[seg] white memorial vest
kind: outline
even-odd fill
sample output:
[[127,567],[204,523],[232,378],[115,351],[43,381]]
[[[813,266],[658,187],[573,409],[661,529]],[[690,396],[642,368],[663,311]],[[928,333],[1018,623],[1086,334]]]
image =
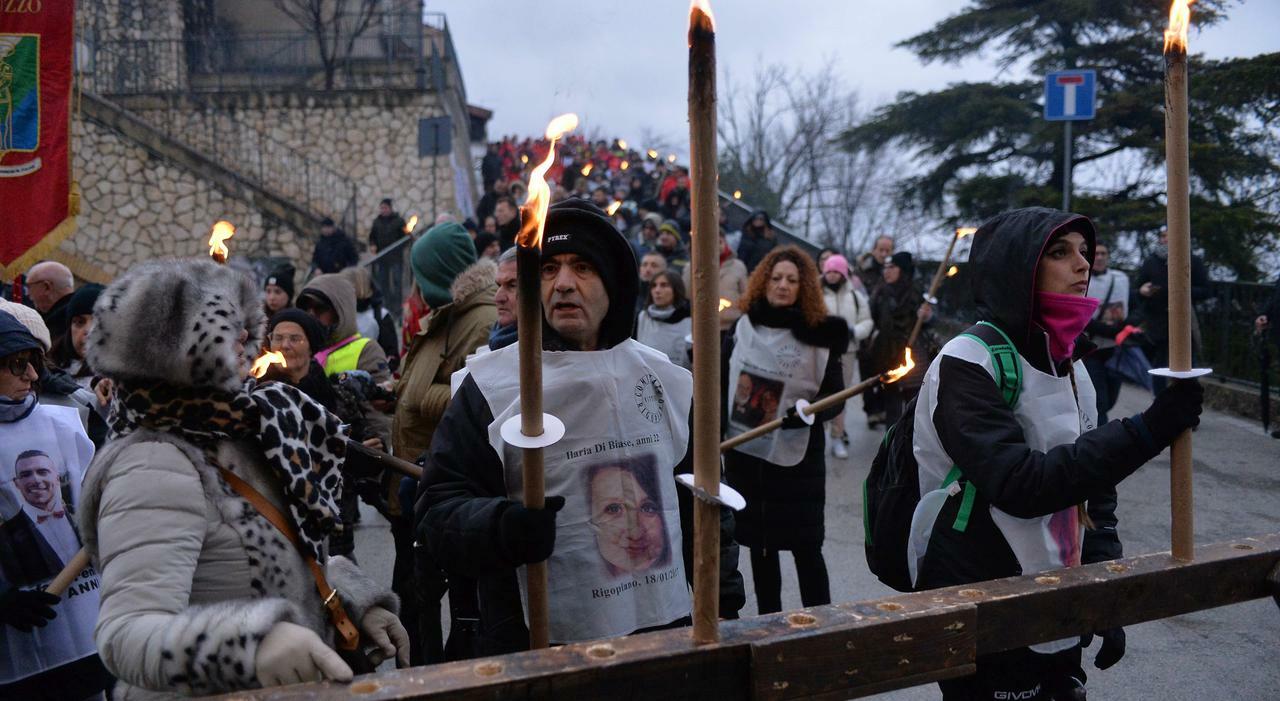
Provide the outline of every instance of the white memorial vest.
[[636,338],[641,343],[664,353],[672,363],[688,369],[691,363],[688,353],[691,344],[686,340],[692,331],[691,318],[687,317],[675,323],[669,323],[653,319],[646,310],[638,316]]
[[[24,547],[17,553],[9,548],[0,571],[0,588],[43,589],[81,547],[75,523],[82,481],[95,450],[84,431],[76,408],[39,405],[25,418],[13,423],[0,423],[0,529],[0,538],[39,543],[40,548]],[[99,611],[99,575],[91,564],[76,577],[59,603],[53,607],[58,615],[44,627],[25,633],[6,625],[0,625],[0,684],[7,684],[96,653],[93,635]],[[35,451],[44,455],[23,457],[24,472],[48,471],[47,476],[34,475],[15,483],[17,456]],[[51,487],[59,492],[54,508],[48,512],[27,501],[31,494],[42,501]],[[42,552],[52,554],[52,558],[31,555]]]
[[[545,410],[565,423],[566,436],[544,451],[546,495],[565,497],[565,507],[558,513],[555,549],[547,565],[551,642],[564,643],[609,638],[668,623],[690,614],[691,604],[683,567],[681,526],[673,468],[684,458],[689,442],[688,419],[692,398],[691,373],[670,363],[665,355],[630,339],[604,352],[543,352],[543,393]],[[507,445],[499,434],[502,423],[519,412],[518,344],[471,358],[465,370],[475,379],[495,418],[488,428],[489,441],[503,461],[507,497],[522,500],[521,450]],[[521,593],[527,605],[526,569],[520,568]]]
[[[1097,427],[1097,401],[1092,382],[1082,360],[1074,363],[1075,389],[1070,374],[1058,377],[1036,369],[1019,354],[1022,373],[1021,391],[1013,411],[1030,449],[1045,452],[1059,445],[1074,443],[1081,434]],[[916,561],[924,556],[936,517],[946,497],[946,490],[938,489],[953,463],[943,450],[932,420],[938,392],[938,369],[942,357],[947,354],[981,366],[995,377],[989,353],[980,343],[962,336],[947,343],[926,374],[915,418],[915,455],[920,468],[921,500],[914,515],[908,550]],[[1073,505],[1054,514],[1031,518],[1017,518],[994,506],[989,507],[993,521],[1006,540],[1026,575],[1080,564],[1083,528],[1078,518],[1077,507]],[[1079,642],[1077,637],[1030,646],[1037,652],[1050,653],[1067,649]],[[913,580],[916,564],[912,562]]]
[[[801,343],[788,329],[754,326],[745,314],[739,319],[735,328],[735,345],[729,361],[728,406],[728,438],[780,417],[800,399],[815,401],[827,364],[830,349]],[[781,466],[794,466],[803,459],[809,439],[810,426],[800,428],[780,429],[737,446],[735,450]]]

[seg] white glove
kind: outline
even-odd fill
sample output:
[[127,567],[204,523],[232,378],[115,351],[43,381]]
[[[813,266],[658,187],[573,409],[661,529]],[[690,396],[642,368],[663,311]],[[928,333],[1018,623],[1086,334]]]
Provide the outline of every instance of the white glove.
[[410,644],[407,632],[396,615],[379,606],[372,606],[365,613],[361,620],[360,629],[369,642],[373,643],[383,655],[382,660],[395,656],[398,668],[407,668],[410,664]]
[[343,682],[350,681],[353,676],[352,669],[320,637],[308,628],[288,622],[281,622],[274,625],[258,646],[255,659],[256,672],[259,683],[264,687],[268,687],[329,679]]

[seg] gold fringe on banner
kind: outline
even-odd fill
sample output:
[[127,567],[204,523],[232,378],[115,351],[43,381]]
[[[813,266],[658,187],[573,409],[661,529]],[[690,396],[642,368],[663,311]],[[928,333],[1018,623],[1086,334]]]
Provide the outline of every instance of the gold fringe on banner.
[[49,256],[62,242],[77,230],[77,217],[80,211],[81,194],[78,181],[72,181],[68,199],[68,216],[44,236],[40,241],[12,263],[5,267],[3,271],[4,280],[11,280],[37,262]]

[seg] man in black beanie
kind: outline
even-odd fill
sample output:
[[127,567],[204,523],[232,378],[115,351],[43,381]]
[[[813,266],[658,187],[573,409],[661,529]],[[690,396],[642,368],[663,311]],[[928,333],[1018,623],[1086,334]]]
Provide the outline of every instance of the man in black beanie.
[[[415,509],[416,533],[446,572],[476,579],[480,605],[477,653],[487,655],[527,649],[529,642],[522,606],[520,566],[547,560],[550,597],[550,640],[563,644],[687,624],[690,602],[687,579],[692,561],[691,501],[685,489],[678,492],[673,474],[691,472],[689,413],[692,401],[692,377],[661,354],[631,339],[632,311],[638,285],[632,248],[600,209],[583,200],[565,200],[549,207],[542,245],[541,298],[544,317],[543,394],[545,408],[567,426],[564,438],[545,450],[546,508],[528,509],[520,501],[521,452],[502,440],[499,426],[519,412],[518,344],[473,357],[428,449]],[[729,511],[722,511],[721,554],[721,616],[735,617],[745,601]]]

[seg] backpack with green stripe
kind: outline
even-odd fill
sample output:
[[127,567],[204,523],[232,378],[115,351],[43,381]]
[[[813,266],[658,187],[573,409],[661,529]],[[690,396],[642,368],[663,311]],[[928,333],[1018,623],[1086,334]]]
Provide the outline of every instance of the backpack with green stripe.
[[[917,398],[912,398],[905,407],[903,414],[886,432],[863,486],[864,525],[866,558],[870,569],[882,582],[898,591],[908,592],[914,589],[908,563],[908,543],[913,515],[921,497],[918,464],[914,455],[914,421]],[[1002,395],[1009,408],[1015,407],[1022,385],[1021,362],[1015,347],[1004,332],[994,325],[984,321],[969,328],[963,334],[982,344],[990,354]],[[966,530],[976,495],[974,485],[964,480],[958,467],[953,466],[939,488],[945,489],[954,484],[949,498],[960,497],[962,502],[952,527],[960,531]]]

